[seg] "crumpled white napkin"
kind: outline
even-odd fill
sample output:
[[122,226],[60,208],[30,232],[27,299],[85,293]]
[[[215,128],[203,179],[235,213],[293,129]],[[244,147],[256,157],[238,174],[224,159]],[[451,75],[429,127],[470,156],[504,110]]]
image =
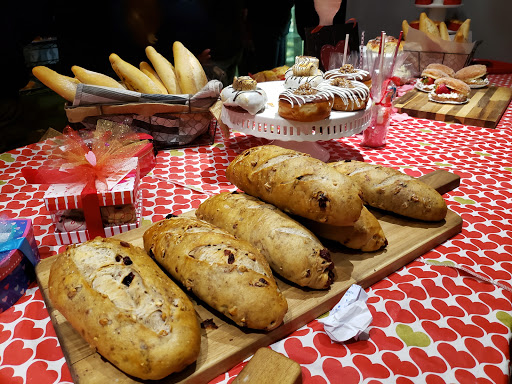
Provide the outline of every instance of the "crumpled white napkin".
[[353,284],[346,292],[339,302],[336,304],[327,317],[317,320],[324,325],[324,329],[328,336],[334,341],[339,342],[343,342],[353,338],[357,338],[371,323],[373,318],[366,304],[368,297],[365,291],[358,284]]

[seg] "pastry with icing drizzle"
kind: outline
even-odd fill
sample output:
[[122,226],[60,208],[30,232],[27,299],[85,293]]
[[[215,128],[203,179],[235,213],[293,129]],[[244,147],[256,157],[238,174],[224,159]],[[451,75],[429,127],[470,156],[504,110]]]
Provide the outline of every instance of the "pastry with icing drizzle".
[[365,109],[369,98],[370,92],[369,88],[361,82],[348,80],[340,77],[336,77],[321,83],[317,88],[321,90],[331,92],[334,96],[333,110],[340,111],[355,111]]
[[285,78],[284,87],[287,89],[294,89],[303,84],[309,83],[312,87],[316,87],[323,79],[323,72],[319,68],[319,61],[317,58],[309,56],[296,56],[294,65],[285,72]]
[[235,77],[232,84],[222,90],[220,97],[224,106],[229,109],[241,112],[247,112],[253,115],[264,110],[267,99],[265,91],[257,86],[257,82],[249,76],[243,76],[239,77]]
[[328,118],[332,109],[334,99],[334,95],[330,92],[312,87],[310,83],[305,83],[294,89],[287,89],[279,95],[278,112],[281,117],[290,120],[305,122],[310,122],[322,120]]
[[353,67],[354,66],[350,64],[346,64],[342,66],[342,67],[325,72],[324,77],[325,80],[336,78],[343,78],[348,80],[359,81],[365,84],[369,89],[371,86],[372,80],[369,72],[361,69],[357,69]]

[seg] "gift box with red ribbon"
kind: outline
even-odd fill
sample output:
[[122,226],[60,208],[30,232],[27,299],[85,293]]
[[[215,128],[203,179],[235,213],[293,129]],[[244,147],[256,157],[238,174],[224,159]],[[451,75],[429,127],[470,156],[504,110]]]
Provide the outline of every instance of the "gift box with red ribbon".
[[95,191],[87,191],[85,185],[81,183],[65,184],[52,184],[45,193],[44,198],[45,205],[52,217],[55,229],[55,237],[58,244],[63,245],[83,242],[92,239],[97,236],[108,237],[134,229],[140,226],[142,215],[142,193],[139,189],[140,175],[137,158],[129,158],[119,170],[119,174],[127,173],[118,181],[114,178],[107,179],[106,184],[96,182]]
[[24,294],[27,289],[35,280],[34,266],[39,262],[40,258],[36,242],[34,238],[32,223],[30,219],[6,219],[0,221],[0,312],[5,311],[18,301]]
[[92,239],[98,236],[107,237],[136,228],[141,224],[141,194],[138,190],[140,175],[139,157],[147,156],[147,141],[140,141],[136,134],[126,129],[108,129],[104,126],[89,135],[82,135],[68,127],[47,151],[45,163],[36,169],[27,167],[22,169],[22,173],[28,183],[50,184],[44,196],[45,204],[53,219],[55,226],[55,236],[58,243],[62,245],[81,242]]

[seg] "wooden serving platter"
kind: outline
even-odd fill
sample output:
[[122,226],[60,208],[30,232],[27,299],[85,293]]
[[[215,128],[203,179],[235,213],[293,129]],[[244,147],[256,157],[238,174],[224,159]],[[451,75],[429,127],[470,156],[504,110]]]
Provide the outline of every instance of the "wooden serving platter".
[[428,93],[423,92],[413,89],[395,101],[394,105],[400,113],[406,113],[413,117],[470,125],[488,128],[495,128],[509,104],[512,97],[512,88],[490,86],[489,87],[478,89],[472,89],[469,102],[465,104],[457,105],[436,103],[428,100]]
[[[242,329],[209,308],[203,303],[192,298],[200,322],[212,318],[218,329],[202,329],[201,351],[197,361],[182,372],[170,375],[157,383],[205,383],[221,374],[253,354],[259,349],[283,338],[304,325],[330,310],[336,304],[351,285],[356,283],[365,288],[380,280],[461,231],[462,227],[462,219],[455,213],[449,210],[445,220],[433,223],[426,223],[379,212],[374,212],[380,222],[389,243],[386,249],[376,252],[366,253],[340,248],[330,251],[336,268],[337,279],[328,290],[318,291],[297,287],[277,278],[279,287],[288,301],[289,308],[282,325],[270,332],[265,332]],[[50,315],[75,383],[105,383],[114,382],[120,384],[136,383],[143,381],[126,375],[104,359],[90,347],[57,310],[53,308],[48,297],[48,281],[50,269],[57,255],[41,261],[36,268],[37,277]],[[460,180],[457,175],[440,170],[422,177],[421,179],[442,193],[458,187]],[[142,236],[146,228],[140,228],[115,236],[143,248]]]

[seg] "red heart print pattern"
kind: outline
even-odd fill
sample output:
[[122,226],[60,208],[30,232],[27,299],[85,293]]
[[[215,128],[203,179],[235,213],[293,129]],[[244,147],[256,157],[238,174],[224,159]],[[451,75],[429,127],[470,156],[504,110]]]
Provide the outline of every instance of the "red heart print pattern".
[[365,356],[361,356],[357,355],[358,356],[354,356],[353,361],[354,364],[359,370],[362,374],[364,379],[371,378],[376,378],[385,379],[390,377],[390,373],[388,369],[384,366],[380,364],[376,363],[372,363],[370,359]]
[[47,319],[48,317],[48,313],[46,309],[46,307],[43,301],[30,301],[32,302],[28,303],[26,307],[25,306],[24,316],[34,320],[40,320]]
[[44,334],[44,330],[40,328],[35,328],[34,325],[35,325],[33,321],[28,319],[20,321],[15,327],[14,332],[13,338],[17,338],[35,340],[40,338]]
[[56,339],[45,339],[38,344],[36,350],[36,354],[35,358],[39,358],[45,360],[55,361],[63,358],[63,353]]
[[402,361],[396,354],[387,352],[382,355],[382,360],[385,365],[396,375],[400,375],[413,377],[418,375],[419,373],[418,369],[415,365],[410,362],[406,361]]
[[371,355],[375,353],[377,349],[376,348],[374,344],[369,340],[360,340],[356,341],[351,341],[345,342],[345,345],[352,354],[360,354]]
[[510,311],[512,310],[512,306],[511,302],[503,298],[497,298],[492,295],[488,293],[480,293],[478,296],[480,300],[481,300],[491,308],[494,310]]
[[30,365],[27,371],[27,383],[50,384],[54,384],[58,377],[58,372],[48,369],[48,364],[42,361],[36,361]]
[[15,384],[24,384],[24,380],[23,378],[18,376],[14,376],[15,372],[13,368],[8,367],[6,368],[0,368],[0,382],[2,383]]
[[368,307],[371,313],[373,318],[372,325],[376,327],[386,327],[390,325],[391,324],[391,320],[388,315],[384,312],[382,312],[376,311],[372,305],[368,305]]
[[330,383],[336,383],[340,381],[340,378],[343,378],[343,384],[359,384],[361,379],[359,372],[354,368],[350,366],[344,366],[337,360],[328,358],[323,362],[322,368],[326,376]]
[[497,322],[492,322],[481,316],[475,315],[471,317],[471,321],[475,324],[479,326],[481,328],[487,333],[495,333],[506,334],[509,332],[508,328],[501,323]]
[[488,314],[490,310],[488,306],[484,304],[476,302],[474,302],[467,297],[456,297],[455,299],[458,304],[469,314],[475,314],[486,315]]
[[474,358],[468,353],[464,351],[459,351],[454,348],[451,344],[446,343],[442,343],[437,346],[438,352],[442,355],[452,369],[457,367],[466,368],[473,368],[476,364]]
[[442,279],[443,286],[448,290],[451,295],[460,295],[467,296],[471,294],[472,292],[469,288],[459,285],[456,284],[454,279],[448,278],[446,277]]
[[385,306],[387,311],[394,321],[396,322],[409,324],[415,322],[417,319],[412,313],[405,309],[402,309],[399,304],[395,302],[388,301]]
[[508,374],[504,374],[501,369],[502,368],[492,365],[485,365],[483,369],[485,373],[491,379],[492,383],[500,383],[505,384],[509,383],[509,379]]
[[404,293],[400,291],[396,290],[391,290],[385,289],[387,290],[379,290],[375,291],[375,294],[380,296],[384,299],[392,300],[396,301],[403,300],[405,297]]
[[463,384],[469,384],[473,383],[484,384],[495,384],[497,383],[493,383],[485,378],[481,377],[477,378],[470,372],[466,370],[462,369],[458,369],[455,373],[455,379],[456,377],[458,383]]
[[332,342],[328,335],[324,333],[318,333],[313,337],[313,342],[317,350],[323,358],[323,356],[343,357],[347,355],[347,350],[344,344]]
[[3,358],[2,365],[21,365],[27,361],[32,357],[34,353],[32,349],[28,348],[24,348],[24,342],[21,340],[15,340],[8,345],[5,349],[3,353]]
[[433,280],[429,279],[425,279],[421,281],[422,284],[425,288],[429,297],[434,298],[445,299],[449,297],[451,295],[445,289],[435,284]]
[[317,351],[313,348],[309,347],[304,347],[299,339],[293,337],[286,340],[283,345],[286,352],[289,358],[295,361],[300,364],[310,364],[314,363],[317,359],[318,355]]
[[428,384],[446,384],[446,382],[443,378],[436,375],[430,374],[428,375],[427,375],[425,383]]
[[6,341],[11,337],[11,331],[7,329],[5,330],[4,331],[4,327],[1,323],[0,325],[0,345]]
[[431,303],[432,303],[433,307],[444,317],[454,316],[458,317],[462,317],[465,316],[465,312],[460,308],[456,306],[452,306],[448,305],[445,301],[437,299],[433,299]]
[[417,348],[411,348],[409,352],[410,357],[416,364],[422,372],[431,372],[442,373],[447,371],[447,367],[443,359],[439,357],[435,356],[428,356],[424,349]]
[[451,318],[447,320],[447,324],[454,330],[462,337],[476,337],[474,338],[482,337],[484,334],[483,330],[479,327],[471,324],[467,324],[463,321],[459,319],[455,318]]
[[444,328],[439,326],[435,323],[430,321],[423,321],[421,325],[423,328],[430,336],[435,342],[440,341],[453,341],[457,340],[457,334],[449,328]]
[[464,342],[465,346],[467,347],[469,352],[476,358],[479,363],[485,363],[498,364],[503,361],[503,357],[501,353],[496,349],[492,347],[485,347],[482,343],[475,339],[467,338]]
[[439,320],[441,317],[439,313],[437,311],[430,309],[425,308],[420,302],[415,300],[411,300],[409,304],[410,307],[413,312],[418,318],[426,320]]
[[317,375],[315,376],[311,376],[311,374],[308,369],[302,366],[301,368],[302,376],[302,382],[304,383],[319,384],[328,384],[326,380],[322,377]]
[[371,328],[369,334],[370,338],[375,344],[379,350],[396,351],[400,351],[404,347],[404,343],[398,338],[390,336],[386,336],[383,330],[376,328]]
[[427,294],[425,290],[421,287],[412,285],[412,284],[405,283],[403,284],[399,284],[398,287],[401,290],[407,295],[407,297],[419,300],[424,300],[427,298]]

